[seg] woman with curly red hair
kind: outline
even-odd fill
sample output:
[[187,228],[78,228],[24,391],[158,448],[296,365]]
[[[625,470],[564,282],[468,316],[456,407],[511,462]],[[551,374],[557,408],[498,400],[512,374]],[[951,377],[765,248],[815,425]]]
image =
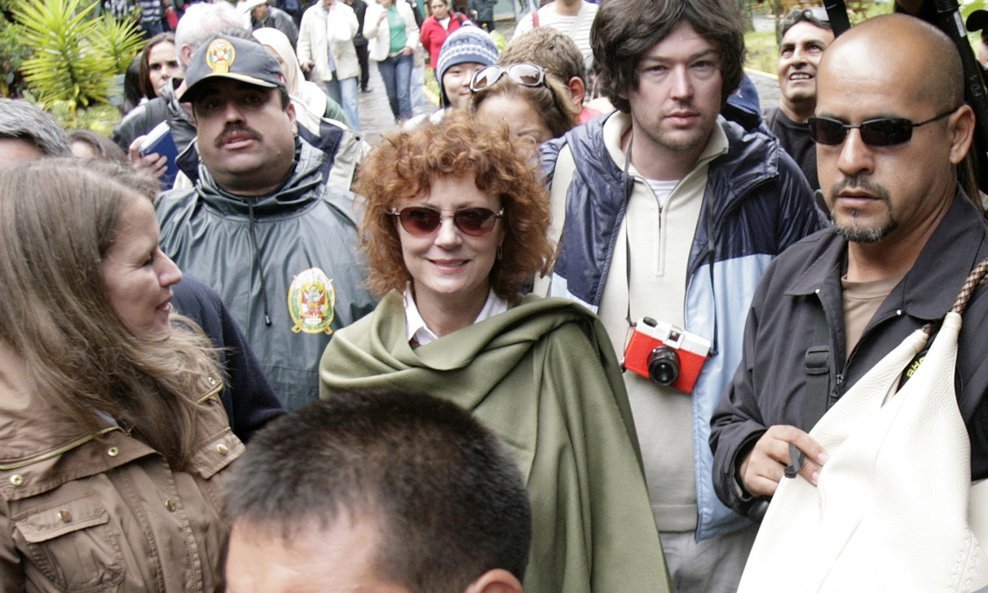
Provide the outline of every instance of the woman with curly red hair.
[[662,554],[648,499],[628,401],[617,361],[601,323],[591,312],[569,301],[521,295],[533,275],[546,271],[554,251],[546,236],[549,218],[547,197],[530,144],[511,137],[507,129],[482,126],[470,115],[457,109],[440,122],[389,135],[362,164],[356,191],[366,198],[361,240],[369,265],[369,282],[383,297],[375,312],[335,334],[320,364],[321,397],[328,400],[339,389],[401,387],[449,399],[472,412],[509,445],[525,477],[534,513],[532,552],[523,587],[530,593],[590,593],[594,591],[659,592],[668,590]]

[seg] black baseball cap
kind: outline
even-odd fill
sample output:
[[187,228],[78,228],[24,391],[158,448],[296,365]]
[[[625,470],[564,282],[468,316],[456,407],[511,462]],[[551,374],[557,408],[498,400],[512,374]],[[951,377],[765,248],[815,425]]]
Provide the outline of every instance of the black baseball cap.
[[203,82],[216,78],[226,78],[265,88],[286,88],[284,76],[280,66],[262,45],[254,41],[220,35],[215,35],[208,40],[194,53],[186,70],[185,80],[187,87],[181,98],[184,102],[193,102],[205,86]]

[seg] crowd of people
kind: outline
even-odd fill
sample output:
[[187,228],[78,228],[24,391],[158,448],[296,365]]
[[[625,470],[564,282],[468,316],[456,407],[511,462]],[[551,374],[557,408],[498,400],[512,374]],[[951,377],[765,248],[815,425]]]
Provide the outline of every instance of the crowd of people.
[[[922,19],[930,11],[912,0],[836,36],[824,9],[796,9],[782,22],[778,61],[779,105],[763,111],[745,70],[744,18],[730,0],[553,0],[524,16],[506,47],[499,47],[490,1],[319,0],[313,4],[247,0],[183,5],[173,34],[164,19],[135,58],[123,119],[110,136],[60,128],[46,112],[26,100],[0,99],[0,587],[3,591],[334,592],[365,590],[401,593],[760,593],[753,576],[779,528],[759,528],[791,480],[816,488],[849,488],[841,445],[813,432],[895,352],[918,329],[934,335],[975,265],[988,258],[988,224],[980,199],[958,173],[972,149],[976,115],[965,103],[963,63],[949,37]],[[988,296],[973,286],[956,342],[953,421],[971,443],[961,468],[918,467],[930,481],[988,479]],[[960,592],[988,586],[988,557],[977,544],[947,563]],[[382,93],[395,125],[371,146],[361,130],[360,93]],[[855,579],[838,559],[820,569],[812,590],[844,590]],[[435,75],[439,105],[423,111],[416,97],[426,68]],[[792,552],[827,563],[831,537]],[[894,381],[901,387],[923,370],[924,349]],[[880,534],[855,549],[890,547]],[[959,531],[988,538],[975,519]],[[867,582],[902,581],[876,572]],[[861,513],[882,503],[861,497]]]

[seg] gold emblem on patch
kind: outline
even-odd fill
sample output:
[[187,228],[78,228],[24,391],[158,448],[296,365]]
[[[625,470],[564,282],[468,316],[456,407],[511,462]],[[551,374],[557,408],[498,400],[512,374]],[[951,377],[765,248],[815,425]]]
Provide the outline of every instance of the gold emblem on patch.
[[222,74],[229,73],[231,67],[235,59],[236,53],[234,46],[228,40],[220,38],[211,42],[206,51],[206,62],[213,74]]
[[320,268],[310,268],[295,276],[289,288],[288,297],[288,305],[290,314],[294,322],[292,331],[296,333],[300,332],[314,334],[320,333],[333,334],[331,324],[335,316],[335,290],[331,279]]

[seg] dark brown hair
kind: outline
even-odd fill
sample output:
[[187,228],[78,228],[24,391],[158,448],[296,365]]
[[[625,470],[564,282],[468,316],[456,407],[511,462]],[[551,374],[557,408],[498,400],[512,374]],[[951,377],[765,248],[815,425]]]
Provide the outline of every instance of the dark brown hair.
[[151,52],[154,47],[164,42],[170,43],[176,46],[176,60],[178,60],[178,48],[176,43],[174,34],[170,32],[164,32],[156,35],[149,39],[140,55],[139,69],[139,88],[142,96],[148,99],[154,99],[157,95],[157,89],[153,88],[150,78],[150,69],[148,61]]
[[638,67],[641,57],[670,34],[681,23],[686,22],[701,36],[716,46],[719,54],[722,77],[722,105],[739,86],[742,78],[745,53],[744,38],[744,21],[734,2],[727,0],[608,0],[602,3],[591,29],[591,44],[594,55],[594,69],[604,93],[615,107],[626,114],[631,111],[626,95],[639,85]]

